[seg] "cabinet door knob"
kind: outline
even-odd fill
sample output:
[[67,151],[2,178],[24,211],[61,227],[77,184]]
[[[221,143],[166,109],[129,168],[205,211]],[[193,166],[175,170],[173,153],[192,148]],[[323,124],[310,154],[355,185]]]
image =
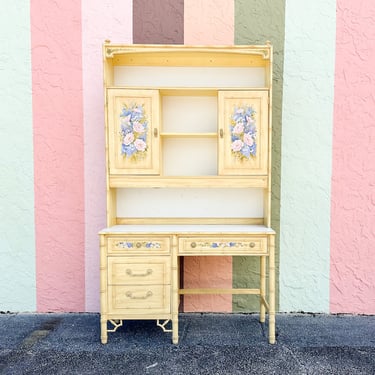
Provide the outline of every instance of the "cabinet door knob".
[[223,138],[223,129],[221,128],[219,132],[221,138]]
[[253,242],[251,242],[250,245],[251,248],[254,248],[255,247],[255,243]]
[[197,245],[196,242],[192,242],[191,244],[191,248],[196,248]]
[[158,129],[156,128],[154,128],[153,133],[154,133],[154,137],[157,137],[158,135]]

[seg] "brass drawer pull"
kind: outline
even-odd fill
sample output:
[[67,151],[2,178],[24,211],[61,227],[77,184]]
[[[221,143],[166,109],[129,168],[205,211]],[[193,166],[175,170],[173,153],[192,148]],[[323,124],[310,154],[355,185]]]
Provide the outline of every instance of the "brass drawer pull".
[[131,299],[135,299],[142,300],[146,299],[150,297],[152,297],[153,293],[150,291],[147,292],[146,295],[142,296],[138,296],[132,295],[134,294],[130,291],[128,291],[127,293],[126,291],[126,296]]
[[220,136],[222,139],[224,134],[223,133],[223,129],[220,129],[219,134],[220,132]]
[[158,135],[158,129],[156,128],[154,128],[153,133],[154,133],[154,137],[157,137]]
[[251,242],[250,245],[251,248],[254,248],[255,247],[255,243],[253,242]]
[[132,277],[143,277],[151,275],[153,271],[152,269],[147,269],[145,273],[132,273],[134,272],[130,269],[126,269],[126,274]]
[[141,248],[142,246],[141,242],[137,242],[136,245],[137,248]]
[[196,242],[192,242],[191,244],[191,248],[196,248],[197,245]]

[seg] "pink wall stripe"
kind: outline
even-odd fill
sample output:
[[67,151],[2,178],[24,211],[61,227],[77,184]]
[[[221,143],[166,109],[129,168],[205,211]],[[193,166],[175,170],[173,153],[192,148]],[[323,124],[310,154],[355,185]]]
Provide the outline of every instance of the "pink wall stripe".
[[[197,0],[185,0],[184,5],[184,44],[208,44],[219,45],[228,44],[232,45],[234,42],[234,2],[226,0],[209,0],[205,1]],[[184,284],[185,288],[206,287],[232,288],[232,258],[228,257],[185,257],[184,262]],[[202,296],[186,295],[184,298],[184,311],[201,311],[232,312],[232,295],[218,295]]]
[[350,0],[337,0],[337,29],[336,64],[333,143],[332,207],[331,216],[331,268],[330,309],[333,314],[337,312],[375,314],[375,274],[374,270],[375,258],[374,246],[375,242],[375,117],[374,113],[375,101],[374,95],[375,67],[375,4],[373,0],[354,2]]
[[105,147],[103,78],[102,53],[102,44],[107,39],[114,43],[132,43],[132,0],[82,0],[83,76],[84,134],[85,151],[84,153],[85,199],[85,259],[86,311],[93,312],[99,311],[99,247],[98,232],[106,225]]
[[82,95],[82,76],[81,61],[82,57],[81,34],[81,2],[74,0],[55,2],[47,0],[31,0],[31,29],[33,109],[35,192],[37,311],[67,311],[76,312],[85,310],[84,299],[85,294],[84,275],[84,207],[83,152]]

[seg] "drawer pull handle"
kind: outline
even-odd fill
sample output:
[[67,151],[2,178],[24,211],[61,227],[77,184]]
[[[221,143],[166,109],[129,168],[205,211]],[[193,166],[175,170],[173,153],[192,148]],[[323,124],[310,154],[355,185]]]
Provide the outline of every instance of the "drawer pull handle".
[[154,128],[153,133],[154,133],[154,137],[157,137],[158,135],[158,129],[156,128]]
[[139,242],[137,242],[136,245],[137,248],[141,248],[142,246],[143,245]]
[[253,242],[251,242],[250,245],[251,248],[254,248],[255,247],[255,243]]
[[191,248],[196,248],[197,245],[196,242],[192,242],[191,244]]
[[133,295],[133,292],[129,291],[127,293],[126,291],[126,296],[131,299],[135,299],[142,300],[146,299],[150,297],[152,297],[153,293],[150,291],[147,292],[146,295],[142,296],[137,296]]
[[134,272],[130,269],[126,269],[126,274],[132,277],[143,277],[151,275],[153,271],[152,269],[147,269],[146,272],[142,273],[132,273]]
[[221,128],[219,132],[221,138],[223,138],[224,133],[223,135],[223,129]]

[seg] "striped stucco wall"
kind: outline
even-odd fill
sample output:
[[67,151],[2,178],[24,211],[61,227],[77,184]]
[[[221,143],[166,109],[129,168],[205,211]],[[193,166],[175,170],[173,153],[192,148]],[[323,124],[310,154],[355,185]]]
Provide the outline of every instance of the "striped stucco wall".
[[[2,48],[0,55],[0,131],[0,281],[0,311],[99,311],[99,251],[97,233],[105,224],[105,172],[101,44],[106,38],[118,43],[253,44],[271,40],[275,49],[273,112],[273,227],[278,231],[277,244],[278,307],[280,311],[291,311],[375,313],[374,245],[375,241],[375,190],[374,147],[373,93],[375,50],[375,5],[372,0],[320,0],[308,3],[295,0],[177,0],[69,0],[62,2],[20,0],[16,2],[5,0],[0,5],[0,37]],[[239,286],[258,273],[255,265],[243,258],[188,259],[185,263],[184,283],[211,286],[213,281],[223,287]],[[226,296],[190,296],[184,300],[185,311],[252,311],[256,306],[251,299]]]

